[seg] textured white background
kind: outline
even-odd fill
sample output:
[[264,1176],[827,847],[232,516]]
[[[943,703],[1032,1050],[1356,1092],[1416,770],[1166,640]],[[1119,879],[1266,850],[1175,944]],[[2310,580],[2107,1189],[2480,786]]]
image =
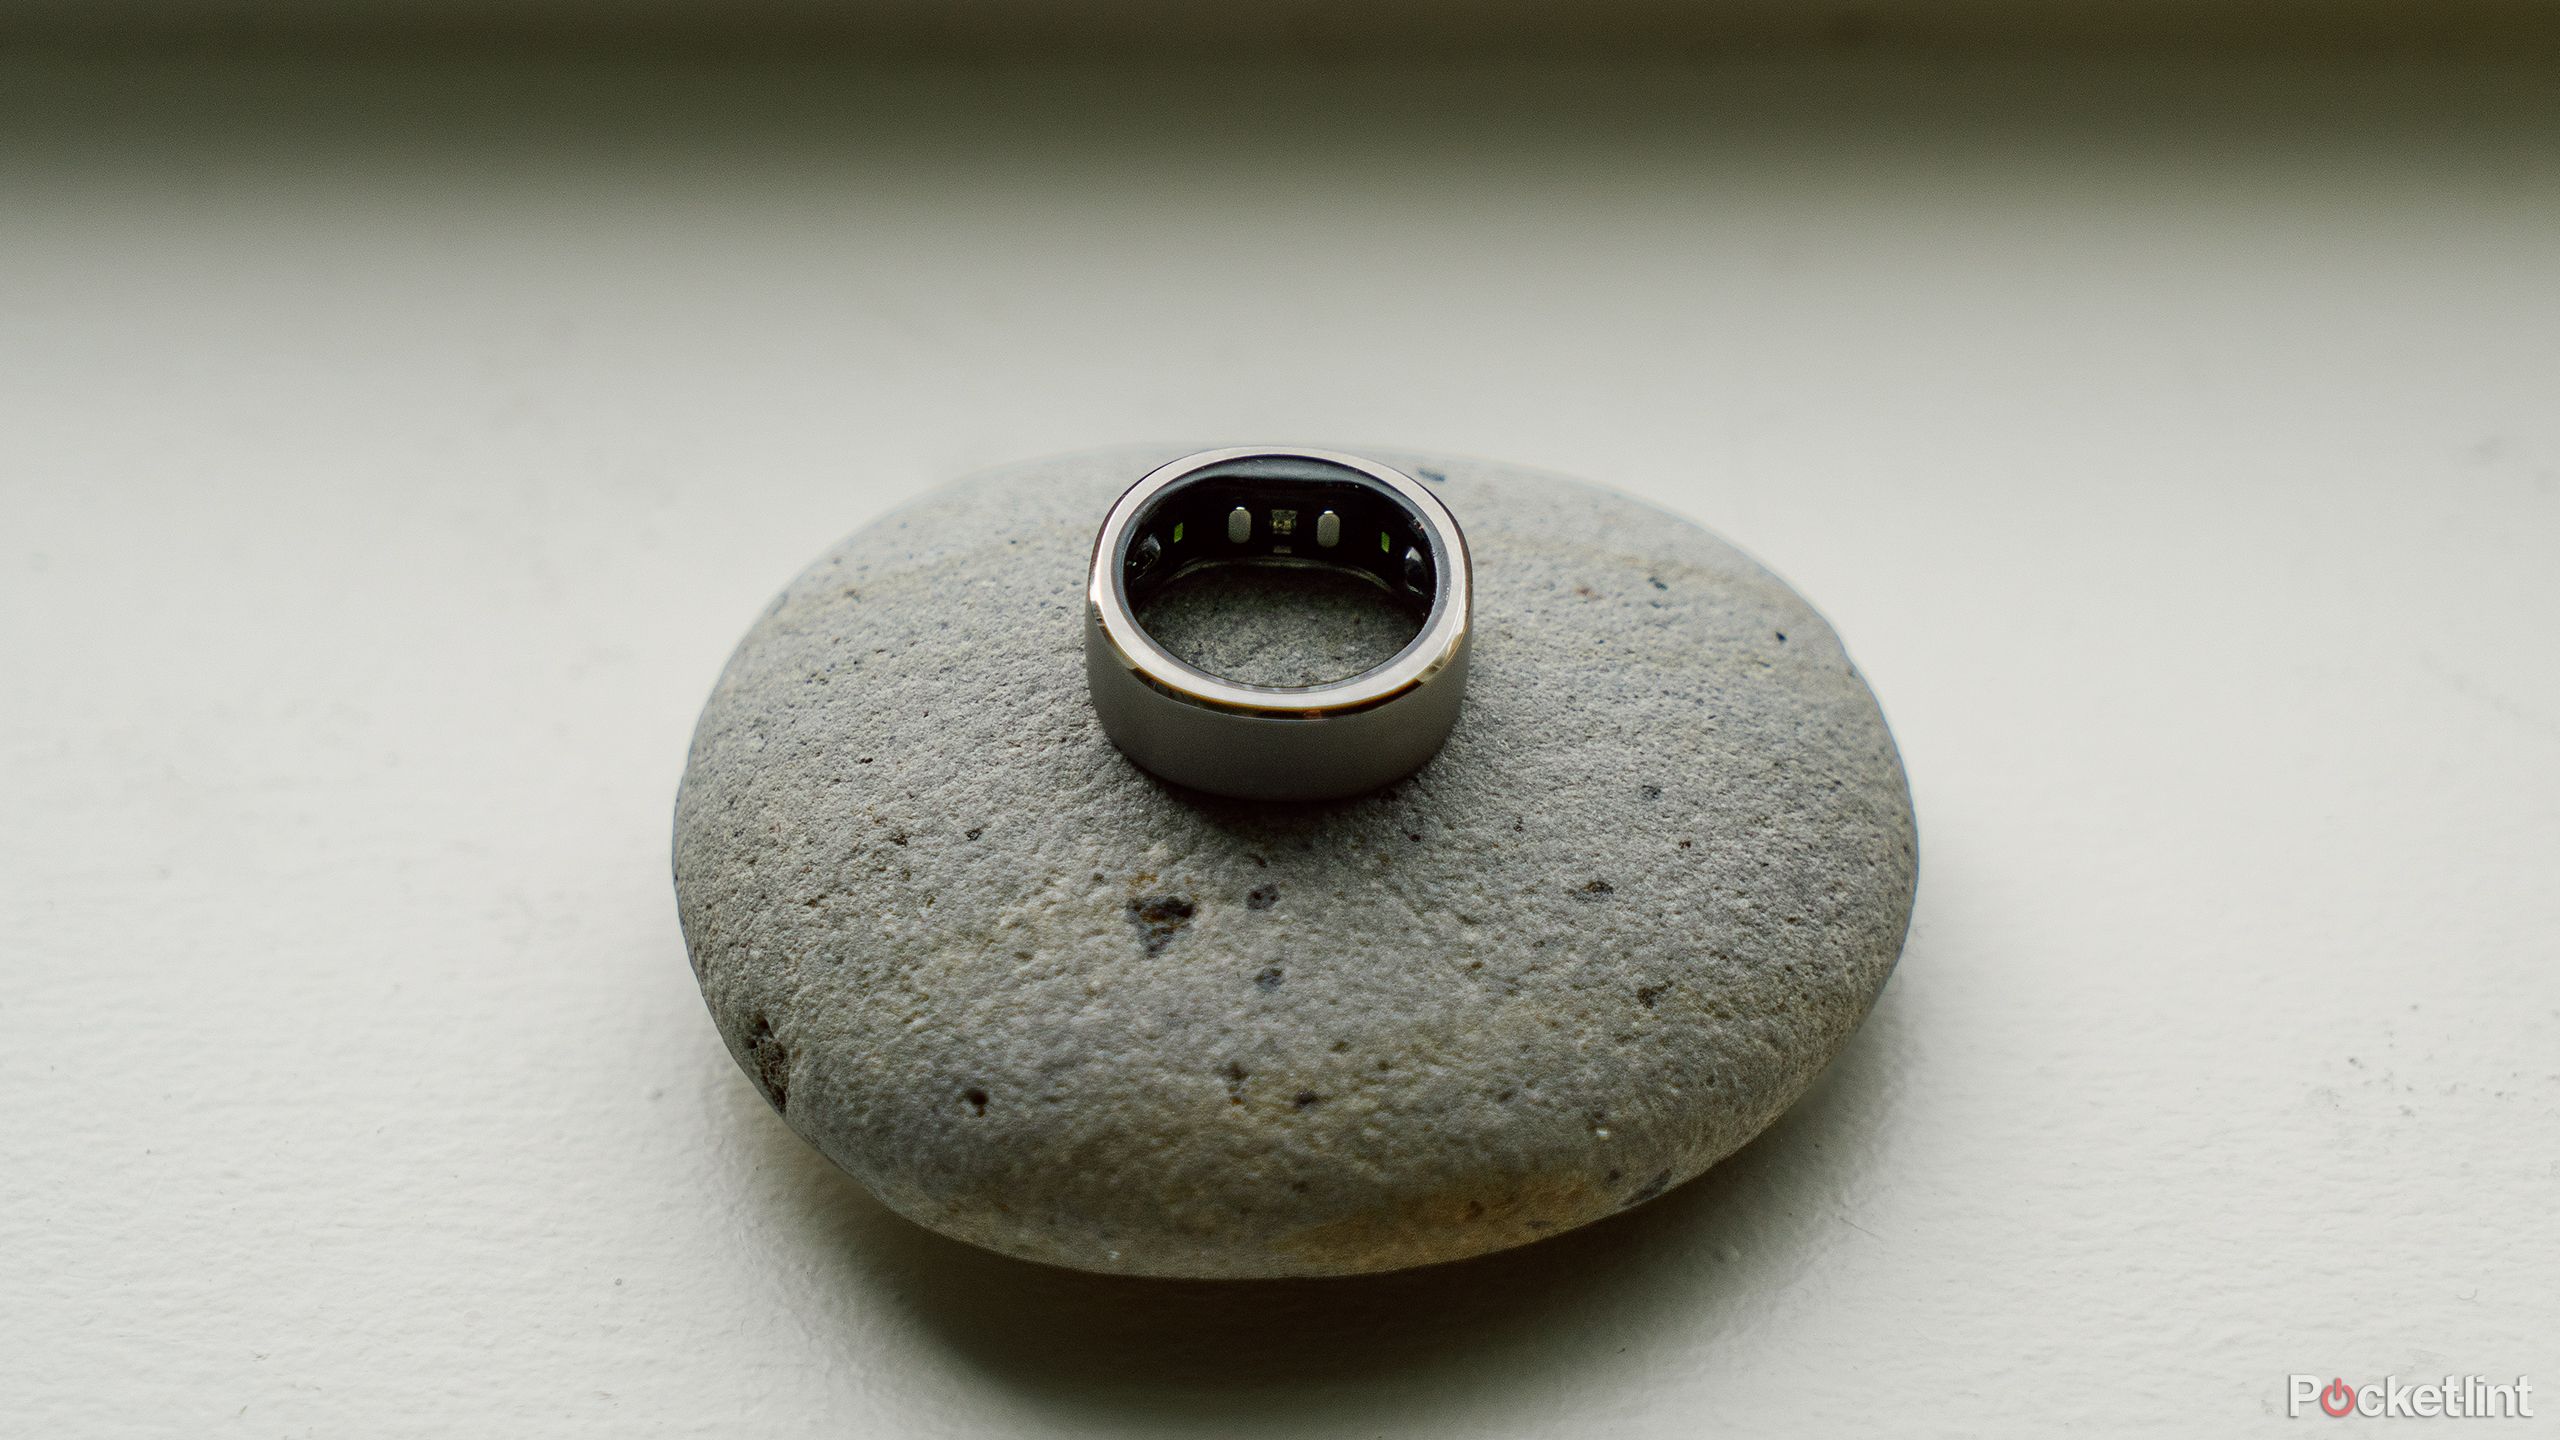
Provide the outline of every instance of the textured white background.
[[[2560,108],[2549,73],[2485,69],[1816,64],[1692,70],[954,71],[920,78],[754,69],[100,65],[11,61],[0,80],[0,1430],[12,1435],[1539,1436],[2214,1434],[2278,1430],[2287,1372],[2534,1375],[2560,1408]],[[1360,1283],[1229,1289],[1095,1281],[978,1255],[894,1221],[786,1133],[721,1051],[688,979],[665,873],[669,804],[694,713],[735,636],[804,559],[937,478],[1028,454],[1136,438],[1337,440],[1462,450],[1585,473],[1693,514],[1764,558],[1830,613],[1896,725],[1922,817],[1923,886],[1904,964],[1866,1028],[1804,1105],[1710,1177],[1632,1216],[1495,1261]]]

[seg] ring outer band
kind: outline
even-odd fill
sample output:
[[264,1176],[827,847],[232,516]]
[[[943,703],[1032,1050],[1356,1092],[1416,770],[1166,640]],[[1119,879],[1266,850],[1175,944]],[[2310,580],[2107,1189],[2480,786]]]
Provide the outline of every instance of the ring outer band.
[[[1085,645],[1089,690],[1106,735],[1134,762],[1166,780],[1216,794],[1255,800],[1321,800],[1371,791],[1409,774],[1436,755],[1457,721],[1466,683],[1472,615],[1472,571],[1462,531],[1444,504],[1418,481],[1387,466],[1334,451],[1251,446],[1198,452],[1150,471],[1118,499],[1098,532],[1089,571]],[[1172,656],[1139,625],[1126,593],[1120,560],[1131,524],[1158,496],[1208,468],[1264,457],[1315,461],[1356,473],[1419,517],[1422,536],[1432,545],[1437,588],[1420,634],[1382,664],[1346,680],[1299,688],[1251,686],[1214,676]]]

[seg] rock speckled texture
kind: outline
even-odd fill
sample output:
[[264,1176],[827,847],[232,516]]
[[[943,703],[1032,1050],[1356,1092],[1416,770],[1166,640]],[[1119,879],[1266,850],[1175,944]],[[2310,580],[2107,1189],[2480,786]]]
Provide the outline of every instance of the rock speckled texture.
[[1175,791],[1132,767],[1102,736],[1083,694],[1080,591],[1094,524],[1121,487],[1181,447],[1146,447],[1019,466],[938,492],[853,536],[800,576],[744,639],[702,717],[677,808],[675,867],[682,919],[704,995],[738,1062],[790,1125],[903,1215],[1009,1254],[1095,1270],[1198,1278],[1354,1273],[1453,1259],[1540,1239],[1652,1198],[1742,1145],[1798,1096],[1862,1020],[1898,955],[1916,883],[1916,836],[1899,761],[1876,704],[1826,624],[1778,579],[1692,524],[1578,482],[1478,463],[1371,451],[1432,483],[1466,527],[1478,573],[1477,634],[1466,716],[1436,761],[1386,792],[1342,802],[1272,808]]
[[1231,566],[1207,568],[1173,580],[1137,613],[1141,623],[1173,656],[1212,673],[1249,684],[1304,687],[1347,679],[1392,659],[1420,630],[1419,618],[1406,611],[1373,582],[1332,569]]

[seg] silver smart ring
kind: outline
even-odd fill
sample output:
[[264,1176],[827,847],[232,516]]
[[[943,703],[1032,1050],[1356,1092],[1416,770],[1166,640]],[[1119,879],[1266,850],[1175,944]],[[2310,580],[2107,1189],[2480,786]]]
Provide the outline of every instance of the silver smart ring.
[[[1463,535],[1447,507],[1418,481],[1390,467],[1325,451],[1244,447],[1198,452],[1153,470],[1118,498],[1097,533],[1089,575],[1085,646],[1089,688],[1104,731],[1131,760],[1164,779],[1212,793],[1256,800],[1325,800],[1372,790],[1412,772],[1438,752],[1457,720],[1466,677],[1471,623],[1471,567]],[[1338,568],[1374,580],[1421,616],[1420,632],[1396,654],[1371,670],[1337,682],[1298,688],[1246,685],[1209,674],[1172,656],[1137,622],[1136,605],[1160,586],[1201,566],[1229,563],[1308,564]]]

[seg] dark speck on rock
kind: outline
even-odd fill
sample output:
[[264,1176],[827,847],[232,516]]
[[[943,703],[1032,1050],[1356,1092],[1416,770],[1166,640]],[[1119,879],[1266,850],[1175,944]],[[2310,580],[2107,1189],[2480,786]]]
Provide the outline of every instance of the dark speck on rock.
[[1787,637],[1784,632],[1773,632],[1778,643],[1786,643]]
[[1630,1207],[1641,1204],[1657,1196],[1670,1186],[1672,1175],[1667,1169],[1658,1173],[1629,1195],[1623,1203],[1623,1207]]
[[1322,1102],[1324,1098],[1315,1092],[1311,1091],[1302,1091],[1297,1093],[1293,1100],[1293,1106],[1298,1109],[1304,1110]]
[[982,1116],[986,1114],[990,1098],[986,1090],[973,1087],[964,1092],[963,1100],[972,1107],[974,1114]]
[[768,1018],[758,1015],[748,1038],[753,1076],[759,1089],[777,1112],[785,1112],[788,1096],[789,1050],[776,1035]]
[[1247,896],[1246,903],[1249,910],[1259,911],[1271,909],[1276,903],[1279,893],[1277,886],[1266,885],[1253,889]]
[[1284,973],[1281,967],[1273,966],[1264,969],[1255,976],[1254,983],[1259,989],[1266,991],[1276,990],[1283,983]]
[[1660,800],[1664,792],[1661,786],[1652,784],[1647,784],[1642,786],[1640,791],[1642,798],[1648,801]]
[[1638,987],[1635,993],[1640,1004],[1648,1009],[1654,1008],[1661,996],[1667,992],[1671,986],[1667,982]]
[[965,832],[965,838],[970,841],[978,841],[984,833],[983,827],[972,827]]
[[1128,905],[1130,919],[1139,929],[1144,950],[1151,955],[1161,953],[1191,921],[1196,912],[1196,904],[1187,897],[1174,895],[1133,898]]
[[1593,879],[1575,892],[1577,897],[1587,900],[1598,900],[1614,893],[1614,886],[1604,879]]
[[1667,591],[1668,585],[1656,576],[1647,576],[1648,582],[1658,591]]

